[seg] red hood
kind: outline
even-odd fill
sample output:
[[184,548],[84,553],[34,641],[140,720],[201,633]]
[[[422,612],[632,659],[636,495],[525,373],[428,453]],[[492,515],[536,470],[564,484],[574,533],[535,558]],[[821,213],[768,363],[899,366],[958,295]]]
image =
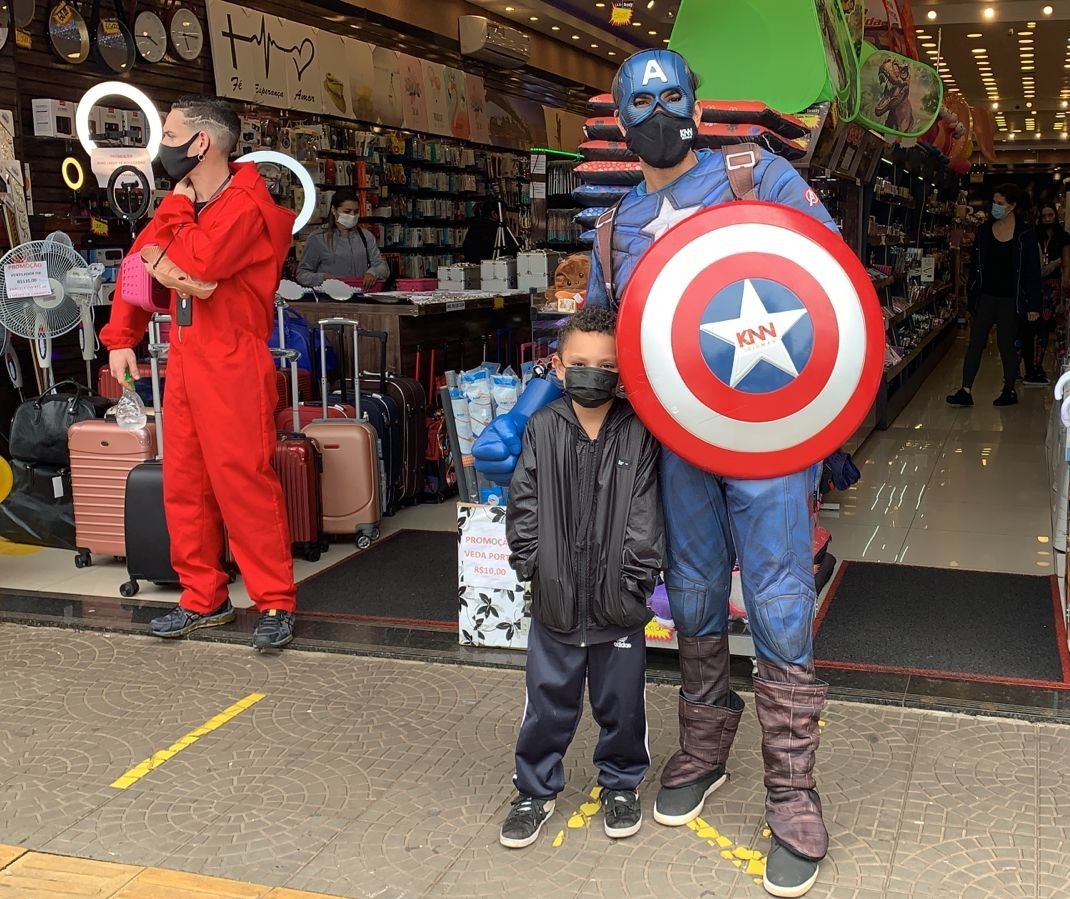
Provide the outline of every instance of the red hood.
[[277,204],[271,196],[254,163],[231,163],[233,177],[229,189],[243,190],[259,209],[263,217],[271,243],[275,250],[280,270],[292,245],[292,230],[296,216],[294,212]]

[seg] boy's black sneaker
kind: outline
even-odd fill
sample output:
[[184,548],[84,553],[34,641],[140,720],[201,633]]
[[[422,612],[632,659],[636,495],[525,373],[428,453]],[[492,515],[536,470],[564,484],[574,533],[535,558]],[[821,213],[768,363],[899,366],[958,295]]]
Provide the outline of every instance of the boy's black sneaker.
[[500,831],[500,843],[507,848],[524,848],[532,844],[539,836],[542,826],[555,809],[555,800],[542,800],[521,794],[512,802],[510,811]]
[[197,629],[224,625],[235,620],[235,612],[228,598],[218,609],[209,613],[199,613],[184,608],[179,605],[164,615],[150,621],[150,633],[154,636],[168,639],[182,637]]
[[294,637],[294,617],[292,613],[276,609],[270,609],[262,613],[254,629],[252,640],[252,645],[256,650],[275,649],[280,649],[292,641]]
[[600,798],[604,816],[604,828],[607,835],[615,839],[630,837],[640,830],[642,822],[642,812],[640,800],[636,790],[609,790],[603,789]]
[[1023,382],[1025,386],[1036,387],[1048,386],[1051,382],[1043,372],[1038,372],[1027,375]]
[[1005,388],[993,403],[994,406],[999,407],[1011,406],[1018,403],[1018,397],[1015,390]]
[[948,405],[961,407],[972,407],[974,402],[971,394],[964,389],[960,389],[955,393],[947,396],[946,399]]

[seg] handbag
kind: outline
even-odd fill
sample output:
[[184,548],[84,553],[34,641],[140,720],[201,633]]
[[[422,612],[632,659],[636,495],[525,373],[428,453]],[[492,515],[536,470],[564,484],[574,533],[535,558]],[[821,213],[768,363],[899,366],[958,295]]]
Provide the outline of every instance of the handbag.
[[[12,458],[29,463],[64,467],[70,464],[67,431],[76,422],[96,418],[103,412],[95,401],[86,395],[83,387],[74,381],[65,381],[57,384],[38,397],[23,403],[16,409],[10,429],[9,446]],[[74,387],[74,395],[59,392],[62,388]]]
[[150,312],[167,312],[170,304],[170,290],[158,282],[152,277],[140,255],[136,253],[127,253],[120,265],[118,280],[119,293],[127,303]]

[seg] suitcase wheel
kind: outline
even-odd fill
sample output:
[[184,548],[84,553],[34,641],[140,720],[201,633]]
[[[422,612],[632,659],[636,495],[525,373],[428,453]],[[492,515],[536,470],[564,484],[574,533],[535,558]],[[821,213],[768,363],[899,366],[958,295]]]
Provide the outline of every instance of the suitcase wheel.
[[372,544],[372,539],[366,534],[358,534],[356,538],[356,547],[359,549],[367,549]]
[[303,557],[307,562],[314,563],[319,561],[321,557],[321,550],[320,545],[317,543],[305,547],[303,550]]
[[92,566],[92,555],[87,551],[79,551],[74,560],[75,567],[81,569]]
[[140,588],[138,583],[135,579],[124,583],[120,587],[120,595],[125,598],[131,598],[138,594]]

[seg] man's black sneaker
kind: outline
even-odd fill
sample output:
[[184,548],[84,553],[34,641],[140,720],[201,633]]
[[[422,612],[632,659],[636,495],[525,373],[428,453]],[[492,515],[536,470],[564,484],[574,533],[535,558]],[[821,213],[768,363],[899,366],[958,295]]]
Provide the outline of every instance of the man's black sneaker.
[[946,399],[947,404],[960,407],[972,407],[974,403],[972,396],[969,392],[964,389],[960,389],[955,393],[947,396]]
[[1018,403],[1018,397],[1015,390],[1005,388],[997,399],[992,404],[997,407],[1011,406]]
[[555,799],[542,800],[520,794],[512,803],[510,811],[500,831],[500,843],[507,848],[524,848],[532,844],[539,836],[542,826],[555,809]]
[[795,854],[773,836],[763,878],[763,886],[770,895],[787,899],[796,899],[805,895],[815,883],[819,872],[819,864]]
[[1050,381],[1043,372],[1027,375],[1023,382],[1025,386],[1036,387],[1048,386],[1051,382]]
[[653,814],[656,822],[666,826],[681,826],[692,821],[700,815],[706,798],[724,784],[729,777],[724,766],[718,766],[701,780],[676,788],[662,786],[656,797]]
[[292,613],[276,609],[271,609],[262,612],[254,630],[252,640],[252,647],[259,650],[283,648],[294,639],[294,617]]
[[604,816],[604,828],[607,835],[615,839],[630,837],[640,830],[642,822],[642,810],[637,790],[609,790],[603,789],[600,798]]
[[217,610],[206,614],[196,612],[177,606],[166,614],[150,621],[150,634],[163,638],[176,638],[184,636],[199,628],[214,627],[232,622],[235,618],[235,612],[228,598]]

